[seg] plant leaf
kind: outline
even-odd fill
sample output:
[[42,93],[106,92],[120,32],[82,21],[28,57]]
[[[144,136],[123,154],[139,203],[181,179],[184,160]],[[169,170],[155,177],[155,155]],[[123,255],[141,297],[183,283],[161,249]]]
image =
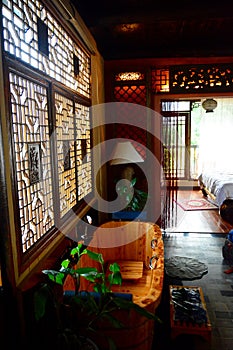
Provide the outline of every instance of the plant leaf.
[[63,285],[63,281],[66,274],[62,272],[54,270],[43,270],[41,271],[49,277],[49,279],[58,284]]
[[109,281],[111,285],[113,284],[117,285],[121,285],[122,283],[122,277],[120,271],[116,271],[118,272],[115,272],[109,275],[108,278]]
[[117,297],[113,297],[113,301],[119,308],[127,310],[131,310],[132,309],[136,311],[140,314],[144,316],[149,319],[153,319],[161,323],[162,322],[159,317],[155,314],[148,311],[147,309],[140,306],[136,304],[132,301],[129,301],[122,298]]
[[70,261],[69,259],[66,259],[62,261],[61,264],[62,267],[67,268],[69,267]]
[[102,264],[104,263],[103,257],[102,254],[98,253],[88,250],[87,249],[87,253],[89,257],[95,261],[97,261]]
[[130,187],[133,187],[135,184],[137,180],[138,179],[134,178],[131,180],[131,184]]
[[109,270],[113,272],[116,272],[120,271],[120,267],[118,263],[115,262],[109,265]]
[[82,243],[79,243],[77,247],[76,247],[71,250],[70,255],[73,256],[77,254],[79,258],[82,254],[83,255],[87,253],[87,249],[85,248],[84,247]]
[[46,307],[46,303],[48,302],[51,297],[51,293],[50,289],[47,284],[43,284],[40,289],[36,290],[33,296],[34,302],[34,309],[35,317],[37,321],[41,319],[45,314]]
[[81,267],[77,269],[74,271],[78,274],[83,276],[87,274],[97,274],[98,272],[97,268],[93,267]]

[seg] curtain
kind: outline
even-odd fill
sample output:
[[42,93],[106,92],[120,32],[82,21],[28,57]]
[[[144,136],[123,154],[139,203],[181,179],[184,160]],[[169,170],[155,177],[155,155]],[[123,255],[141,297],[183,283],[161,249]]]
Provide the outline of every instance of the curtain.
[[162,213],[161,228],[165,230],[176,226],[177,220],[177,207],[176,203],[177,195],[177,164],[179,163],[173,161],[174,159],[178,159],[177,155],[179,138],[178,131],[178,118],[173,118],[170,116],[162,116],[162,129],[161,133],[162,137],[162,154],[163,178],[161,181],[161,196]]
[[[202,107],[201,109],[202,117],[200,127],[200,134],[199,155],[198,168],[199,174],[203,172],[218,171],[229,172],[233,172],[233,163],[232,159],[233,151],[233,98],[222,98],[218,99],[214,99],[217,101],[217,106],[213,112],[207,113]],[[205,101],[203,98],[201,102]]]

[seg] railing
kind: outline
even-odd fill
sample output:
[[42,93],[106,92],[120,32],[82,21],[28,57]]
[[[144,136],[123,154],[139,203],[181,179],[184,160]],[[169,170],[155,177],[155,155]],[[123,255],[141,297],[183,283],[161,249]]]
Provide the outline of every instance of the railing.
[[179,179],[192,180],[197,179],[198,175],[198,167],[199,145],[192,145],[188,147],[182,146],[164,146],[163,151],[163,168],[164,176],[168,179],[174,178]]

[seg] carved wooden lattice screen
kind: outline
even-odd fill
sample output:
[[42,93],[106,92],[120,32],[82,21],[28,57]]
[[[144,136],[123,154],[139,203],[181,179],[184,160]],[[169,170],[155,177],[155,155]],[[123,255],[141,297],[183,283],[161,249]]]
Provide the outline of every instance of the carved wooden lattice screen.
[[26,253],[37,242],[55,227],[59,227],[64,217],[76,207],[84,197],[92,191],[92,168],[90,152],[91,143],[89,106],[91,102],[90,67],[90,55],[78,41],[74,41],[41,2],[33,0],[6,0],[2,4],[4,58],[7,62],[10,100],[10,116],[9,121],[12,138],[11,142],[13,153],[11,157],[14,180],[16,219],[21,235],[19,241],[22,247],[22,252]]
[[[50,77],[72,89],[81,95],[90,98],[91,94],[90,77],[90,54],[88,53],[70,37],[64,29],[50,13],[41,2],[33,0],[8,0],[3,2],[2,8],[3,32],[3,37],[4,50],[18,59],[36,69],[43,72]],[[42,48],[40,41],[47,42],[47,46],[46,54]]]
[[60,213],[62,217],[72,209],[76,205],[77,199],[80,200],[90,192],[92,188],[91,175],[90,134],[90,128],[89,111],[88,107],[75,103],[70,99],[56,93],[55,95],[56,117],[56,129],[57,151],[59,187]]
[[233,88],[233,63],[227,63],[225,64],[187,65],[180,65],[158,68],[153,68],[151,71],[151,87],[153,93],[178,93],[180,94],[201,93],[214,92],[212,93],[221,92],[231,92]]
[[19,214],[22,240],[22,248],[24,253],[28,249],[40,238],[54,226],[54,218],[52,188],[52,178],[50,158],[51,154],[50,143],[49,122],[47,106],[48,102],[47,97],[47,88],[11,72],[9,76],[10,80],[11,103],[12,115],[12,124],[14,151],[15,167],[15,173],[18,197]]
[[77,159],[76,166],[76,173],[78,177],[77,181],[78,183],[78,200],[82,199],[91,192],[92,188],[92,169],[91,146],[91,138],[90,131],[91,127],[90,123],[89,108],[85,106],[75,102],[75,109],[76,141],[76,161]]
[[61,218],[76,204],[76,189],[75,166],[75,149],[74,118],[73,101],[61,95],[56,93],[55,95],[56,117],[56,135],[58,171],[60,210]]

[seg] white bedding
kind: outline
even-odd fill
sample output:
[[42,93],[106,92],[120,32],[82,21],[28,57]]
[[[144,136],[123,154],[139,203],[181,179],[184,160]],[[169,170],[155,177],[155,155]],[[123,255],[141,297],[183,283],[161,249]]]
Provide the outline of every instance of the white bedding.
[[233,199],[233,172],[229,173],[223,172],[219,172],[213,171],[215,172],[203,173],[198,177],[199,183],[201,185],[203,184],[215,197],[214,203],[218,205],[220,207],[224,200],[229,199]]

